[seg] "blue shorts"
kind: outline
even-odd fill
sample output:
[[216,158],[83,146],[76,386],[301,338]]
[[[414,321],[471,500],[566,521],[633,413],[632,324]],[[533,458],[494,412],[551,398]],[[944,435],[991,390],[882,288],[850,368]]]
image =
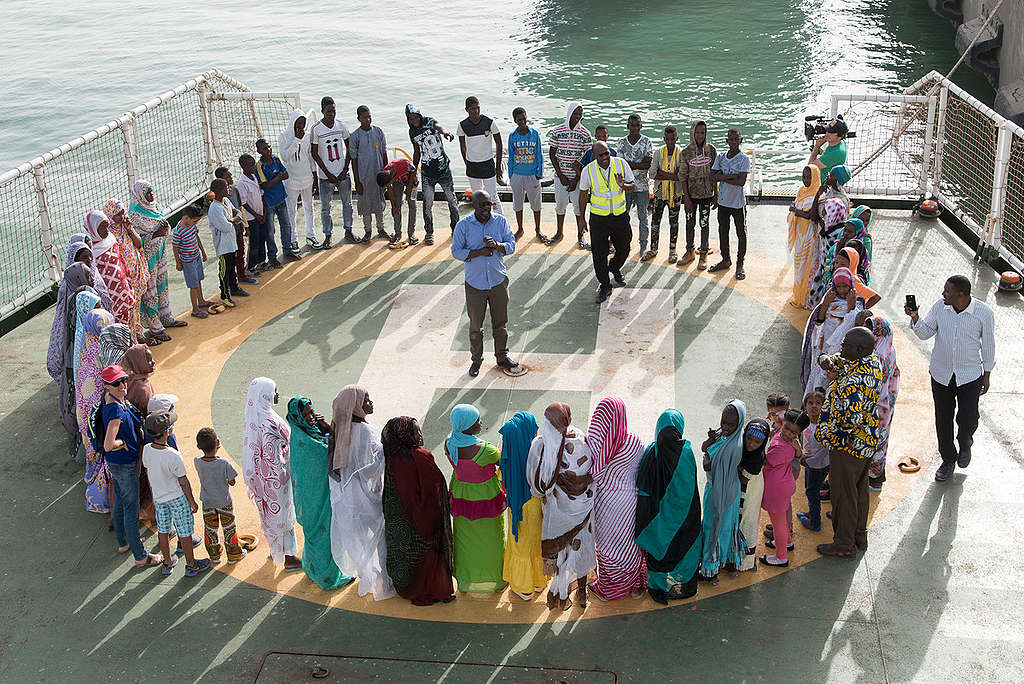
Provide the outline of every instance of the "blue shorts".
[[204,278],[204,273],[203,262],[197,259],[196,261],[188,262],[182,262],[183,272],[185,283],[189,289],[199,287],[201,282]]
[[171,532],[172,523],[179,537],[190,537],[194,531],[194,517],[186,497],[183,495],[166,503],[155,503],[155,507],[157,523],[157,532],[165,534]]

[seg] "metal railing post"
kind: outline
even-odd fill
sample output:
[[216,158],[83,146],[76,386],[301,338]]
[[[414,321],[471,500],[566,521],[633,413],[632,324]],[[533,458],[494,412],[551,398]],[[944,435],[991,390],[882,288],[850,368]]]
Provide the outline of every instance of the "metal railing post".
[[928,107],[927,125],[926,126],[922,154],[920,180],[920,192],[924,195],[929,192],[929,181],[930,165],[933,154],[932,148],[933,136],[933,128],[935,123],[936,109],[935,97],[932,97],[929,102]]
[[1013,135],[1008,125],[1004,122],[999,125],[993,179],[991,205],[989,215],[989,231],[986,237],[987,244],[998,252],[1002,245],[1002,231],[1011,146]]
[[120,125],[124,145],[123,146],[125,161],[125,167],[129,190],[139,178],[139,173],[138,156],[135,132],[135,124],[136,120],[134,115],[130,115],[130,117]]
[[934,179],[933,185],[935,189],[939,188],[941,184],[944,144],[946,137],[946,130],[947,110],[949,90],[944,84],[940,89],[937,121],[935,131],[935,145],[934,158],[932,166],[932,176]]
[[839,99],[836,94],[832,94],[831,96],[830,119],[835,119],[838,114]]
[[197,91],[201,112],[203,141],[206,155],[206,169],[207,183],[212,181],[219,156],[219,152],[215,148],[215,140],[213,130],[212,118],[209,103],[208,87],[204,79],[199,83]]
[[53,251],[53,235],[46,195],[46,191],[43,165],[38,165],[33,167],[32,171],[36,188],[36,196],[39,215],[40,245],[43,258],[47,265],[47,274],[50,280],[55,284],[60,282],[62,275],[58,268],[58,263]]

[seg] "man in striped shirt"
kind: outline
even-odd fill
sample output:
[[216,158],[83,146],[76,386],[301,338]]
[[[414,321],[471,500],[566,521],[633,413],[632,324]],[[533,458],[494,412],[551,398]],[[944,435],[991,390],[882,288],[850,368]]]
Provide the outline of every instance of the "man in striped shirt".
[[[945,482],[957,467],[966,468],[970,462],[973,437],[979,423],[979,397],[989,391],[990,374],[995,362],[994,315],[991,308],[971,296],[971,283],[964,275],[953,275],[945,282],[941,300],[936,302],[924,317],[920,319],[918,309],[904,308],[911,321],[910,327],[921,340],[936,337],[929,366],[933,396],[938,447],[942,462],[935,476],[936,481]],[[954,416],[958,427],[955,445],[953,426]]]

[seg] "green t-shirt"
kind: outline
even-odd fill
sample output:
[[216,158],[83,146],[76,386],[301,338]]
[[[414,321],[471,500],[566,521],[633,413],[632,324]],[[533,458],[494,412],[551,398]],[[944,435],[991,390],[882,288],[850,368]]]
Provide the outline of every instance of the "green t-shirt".
[[829,172],[836,166],[845,164],[847,157],[847,144],[845,140],[841,140],[837,145],[825,145],[818,157],[818,161],[825,165],[820,169],[821,181],[823,184]]

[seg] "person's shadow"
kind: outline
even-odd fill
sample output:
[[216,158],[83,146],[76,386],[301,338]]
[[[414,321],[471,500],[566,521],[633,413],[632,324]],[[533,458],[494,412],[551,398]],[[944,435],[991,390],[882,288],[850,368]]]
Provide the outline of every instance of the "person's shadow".
[[[963,492],[964,475],[957,473],[947,483],[930,485],[908,526],[894,525],[885,533],[879,535],[875,529],[869,530],[869,543],[882,550],[892,547],[888,540],[899,537],[898,545],[877,580],[872,603],[872,616],[857,610],[836,633],[822,661],[827,663],[837,654],[846,650],[854,643],[853,634],[843,634],[856,621],[875,621],[887,681],[912,681],[918,677],[949,598],[947,586],[952,574],[949,557],[957,531],[959,500]],[[929,661],[930,669],[948,674],[964,668],[963,651],[957,650],[941,657],[949,662]],[[862,674],[876,672],[877,664],[873,650],[852,648],[853,658],[864,660]],[[899,515],[899,508],[892,513]]]

